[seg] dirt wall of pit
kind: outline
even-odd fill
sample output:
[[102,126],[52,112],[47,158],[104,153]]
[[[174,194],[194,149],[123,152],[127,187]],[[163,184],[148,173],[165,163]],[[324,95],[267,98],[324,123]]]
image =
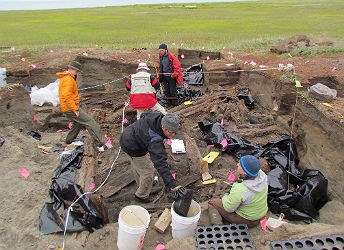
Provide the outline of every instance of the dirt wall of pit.
[[[315,169],[320,170],[329,181],[329,195],[330,199],[338,199],[344,202],[344,182],[342,181],[344,177],[344,155],[342,149],[344,146],[344,128],[339,122],[327,116],[305,98],[299,96],[295,112],[295,117],[293,133],[297,148],[299,160],[299,169]],[[267,112],[271,112],[278,124],[288,130],[286,131],[291,131],[292,118],[296,101],[296,93],[295,88],[292,83],[286,83],[277,81],[268,77],[261,73],[253,72],[243,72],[240,76],[239,85],[248,87],[257,104],[266,108]],[[337,90],[340,92],[342,85],[336,81]]]

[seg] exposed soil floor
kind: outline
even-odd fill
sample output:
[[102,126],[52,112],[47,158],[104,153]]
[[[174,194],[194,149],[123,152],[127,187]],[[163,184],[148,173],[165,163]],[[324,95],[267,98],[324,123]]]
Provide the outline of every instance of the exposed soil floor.
[[[215,149],[206,144],[196,123],[206,118],[214,122],[223,120],[225,129],[254,143],[264,144],[284,134],[292,135],[296,142],[300,169],[319,169],[329,181],[328,192],[330,200],[320,211],[320,216],[317,222],[308,225],[301,222],[290,221],[287,225],[274,232],[265,232],[259,227],[249,230],[256,249],[268,249],[271,241],[327,235],[344,234],[344,171],[344,98],[344,54],[326,54],[309,57],[291,57],[287,55],[255,55],[239,52],[221,51],[221,59],[207,59],[206,53],[199,53],[199,57],[183,54],[191,63],[202,63],[206,83],[202,86],[191,86],[191,90],[201,90],[205,94],[189,106],[181,105],[170,110],[182,116],[182,128],[176,137],[185,141],[188,154],[172,154],[170,146],[166,144],[172,171],[176,173],[176,181],[187,182],[194,191],[194,199],[201,204],[203,211],[199,225],[209,225],[206,202],[211,198],[221,197],[229,188],[224,182],[229,172],[236,168],[237,159],[230,154],[222,153],[209,166],[211,175],[218,180],[215,184],[203,185],[197,169],[199,157],[203,157]],[[0,148],[1,156],[0,173],[3,177],[1,183],[1,206],[0,249],[56,249],[62,245],[63,238],[61,234],[43,235],[38,231],[39,213],[44,203],[48,202],[52,173],[59,163],[58,153],[52,150],[65,147],[64,139],[68,131],[68,119],[58,116],[52,119],[47,130],[43,131],[40,126],[46,117],[58,109],[48,104],[41,107],[31,105],[29,94],[23,87],[28,84],[43,87],[56,80],[55,72],[63,70],[70,60],[77,58],[82,64],[83,73],[77,79],[80,89],[91,87],[80,92],[83,107],[97,119],[105,133],[112,139],[114,147],[102,154],[95,153],[90,143],[86,143],[85,168],[91,169],[82,184],[86,190],[93,181],[98,186],[106,177],[118,151],[118,141],[121,131],[123,106],[130,96],[123,85],[130,74],[134,73],[139,61],[146,61],[154,74],[157,60],[157,51],[142,50],[124,51],[79,48],[71,49],[51,48],[33,53],[25,51],[9,51],[0,54],[0,64],[7,69],[9,86],[0,90],[0,136],[6,141]],[[66,249],[116,249],[118,215],[122,207],[131,204],[140,204],[151,212],[151,225],[153,225],[165,207],[170,207],[171,199],[169,192],[161,189],[159,183],[155,186],[154,203],[142,205],[132,198],[136,187],[130,178],[123,178],[130,169],[128,157],[124,153],[120,153],[107,183],[95,194],[106,208],[109,222],[105,227],[92,233],[87,232],[67,234]],[[195,249],[195,239],[172,240],[171,229],[161,235],[150,227],[144,241],[143,249],[153,249],[159,243],[164,243],[171,249]],[[329,108],[320,101],[307,97],[307,88],[318,81],[338,91],[338,95]],[[239,90],[245,88],[249,89],[255,101],[255,109],[249,109],[236,96]],[[289,64],[295,65],[295,73],[277,70],[279,64]],[[135,110],[127,108],[124,113],[130,124],[136,120]],[[39,141],[27,135],[30,130],[39,131],[43,139]],[[24,180],[17,171],[23,167],[30,171],[30,176]],[[295,89],[293,77],[300,81],[304,88]],[[32,121],[35,114],[39,122]],[[256,66],[249,65],[252,60]],[[268,216],[277,217],[269,212]]]

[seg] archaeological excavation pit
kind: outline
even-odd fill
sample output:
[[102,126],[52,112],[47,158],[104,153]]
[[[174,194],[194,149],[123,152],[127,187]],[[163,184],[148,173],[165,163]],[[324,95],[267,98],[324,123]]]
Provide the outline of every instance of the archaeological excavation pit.
[[[193,99],[193,104],[187,106],[183,104],[170,110],[180,115],[182,119],[182,127],[176,138],[185,140],[187,154],[172,154],[170,146],[166,145],[171,171],[176,173],[177,181],[193,189],[195,200],[201,203],[213,198],[220,197],[228,187],[225,181],[229,172],[236,169],[237,157],[227,152],[222,152],[209,166],[210,174],[218,181],[214,184],[204,185],[201,180],[199,161],[211,151],[221,151],[221,149],[207,144],[198,124],[206,119],[213,123],[223,121],[224,129],[234,135],[245,139],[251,143],[263,145],[284,135],[291,135],[295,142],[297,151],[297,165],[300,171],[307,169],[315,169],[320,171],[328,181],[328,199],[344,203],[344,185],[342,181],[344,174],[344,155],[341,150],[344,145],[344,132],[343,125],[337,117],[335,112],[330,112],[320,102],[307,97],[307,88],[315,83],[320,82],[338,91],[338,97],[343,97],[343,83],[329,75],[316,76],[304,81],[302,90],[295,88],[295,83],[288,78],[281,78],[277,71],[256,71],[233,63],[220,55],[195,51],[188,53],[184,50],[179,52],[179,59],[181,53],[189,55],[183,66],[184,68],[200,62],[203,70],[204,85],[190,85],[190,89],[202,91],[203,95]],[[121,133],[123,108],[130,95],[124,87],[128,76],[136,71],[137,60],[126,61],[110,60],[94,57],[79,56],[75,58],[81,62],[83,73],[78,79],[82,104],[99,122],[104,132],[112,139],[114,148],[100,155],[95,152],[90,140],[86,139],[84,158],[78,182],[86,189],[92,182],[99,186],[107,175],[119,149],[118,139]],[[129,159],[126,154],[121,152],[106,183],[92,198],[101,209],[108,222],[116,222],[121,208],[130,204],[138,204],[133,195],[137,186],[131,174]],[[18,83],[23,87],[28,84],[43,87],[56,79],[55,73],[65,69],[62,65],[37,69],[29,71],[12,71],[8,73],[8,81]],[[159,180],[152,190],[154,199],[152,203],[141,205],[157,216],[167,207],[171,207],[172,197]],[[42,120],[55,109],[50,105],[26,107],[26,114],[36,114]],[[52,119],[48,128],[44,133],[53,133],[59,129],[67,129],[68,123],[65,117],[57,116]],[[18,127],[25,129],[36,124],[24,125],[24,121],[9,115],[2,122],[3,126],[18,123]],[[18,104],[15,100],[5,99],[1,106],[2,114],[10,114]],[[254,107],[248,107],[244,99],[239,99],[237,94],[246,89],[254,99]],[[129,122],[125,127],[134,122],[136,118],[135,111],[129,107],[124,114]],[[155,73],[152,66],[151,74]],[[189,58],[194,55],[194,60]]]

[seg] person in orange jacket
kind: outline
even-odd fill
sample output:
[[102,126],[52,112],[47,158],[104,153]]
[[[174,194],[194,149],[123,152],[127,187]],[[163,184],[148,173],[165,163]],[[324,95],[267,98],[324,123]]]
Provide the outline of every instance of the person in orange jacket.
[[178,105],[177,94],[177,86],[183,82],[183,75],[180,62],[176,56],[173,53],[169,52],[166,44],[160,44],[159,49],[159,62],[158,60],[159,68],[159,82],[163,82],[164,94],[167,100],[167,105],[172,107]]
[[[63,72],[55,73],[60,78],[59,87],[58,93],[60,102],[60,108],[62,112],[67,118],[73,122],[73,125],[71,129],[66,138],[66,143],[69,144],[77,137],[81,129],[86,129],[88,130],[96,145],[99,152],[104,151],[105,138],[101,131],[100,126],[93,118],[81,109],[79,108],[80,98],[78,92],[78,87],[76,82],[76,78],[79,70],[81,72],[81,64],[76,61],[72,61],[68,66],[68,70]],[[106,144],[108,148],[113,146],[110,144]]]

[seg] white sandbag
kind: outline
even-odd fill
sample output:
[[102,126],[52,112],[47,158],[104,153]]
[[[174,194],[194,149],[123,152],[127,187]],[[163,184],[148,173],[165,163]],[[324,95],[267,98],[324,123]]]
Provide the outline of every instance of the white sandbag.
[[309,88],[308,91],[310,97],[323,101],[331,101],[336,98],[337,94],[337,90],[333,89],[332,89],[321,83],[317,83]]
[[52,103],[52,105],[56,107],[59,103],[58,91],[59,85],[59,80],[58,78],[55,82],[51,83],[45,87],[43,88],[33,88],[32,87],[30,96],[32,105],[42,106],[45,103]]

